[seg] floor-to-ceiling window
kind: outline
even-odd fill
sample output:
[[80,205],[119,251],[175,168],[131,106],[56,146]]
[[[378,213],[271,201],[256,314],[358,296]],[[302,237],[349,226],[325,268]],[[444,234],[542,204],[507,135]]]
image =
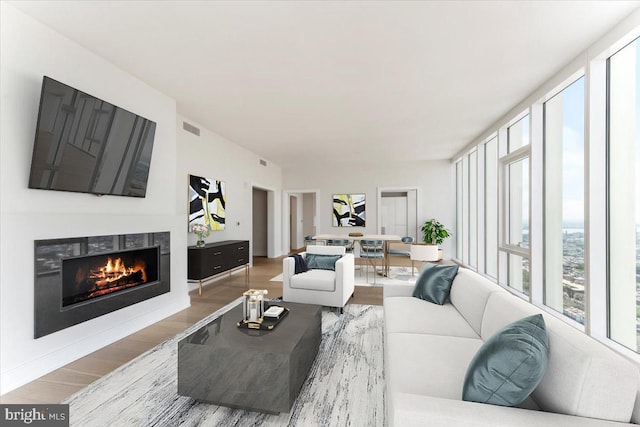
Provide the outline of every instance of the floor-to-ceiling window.
[[474,269],[526,300],[629,357],[640,360],[640,37],[640,28],[598,45],[598,52],[590,49],[541,86],[477,140],[475,146],[467,147],[456,156],[454,163],[458,194],[457,257],[462,264]]
[[477,221],[478,216],[477,207],[478,188],[477,183],[477,161],[478,157],[477,150],[473,150],[468,156],[468,165],[469,169],[468,180],[468,185],[469,189],[468,194],[468,207],[469,211],[468,216],[468,265],[474,268],[477,268]]
[[529,168],[530,151],[529,146],[529,115],[527,114],[507,128],[507,140],[508,154],[500,158],[502,181],[503,208],[500,223],[502,234],[499,261],[502,267],[501,282],[515,290],[529,296],[530,288],[529,236],[529,199]]
[[544,304],[582,324],[585,319],[585,241],[584,214],[585,210],[584,197],[585,184],[584,105],[584,77],[580,77],[549,99],[544,104],[544,300]]
[[608,300],[609,338],[631,349],[638,350],[640,341],[638,333],[640,329],[639,283],[640,271],[639,228],[640,220],[640,43],[638,39],[610,57],[608,61],[608,98],[609,102],[608,168],[608,197],[609,201],[608,218],[609,261],[608,276]]

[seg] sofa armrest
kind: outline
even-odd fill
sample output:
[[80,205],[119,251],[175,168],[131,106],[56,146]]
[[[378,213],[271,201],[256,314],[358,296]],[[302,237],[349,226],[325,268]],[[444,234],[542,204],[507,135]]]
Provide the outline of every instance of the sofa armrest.
[[341,257],[335,264],[336,278],[336,292],[340,292],[343,297],[343,301],[345,301],[354,293],[355,287],[355,259],[353,254],[349,253]]
[[507,426],[530,427],[538,427],[561,426],[565,427],[580,426],[594,427],[601,426],[624,426],[629,424],[541,411],[523,409],[434,397],[406,393],[392,392],[392,402],[388,415],[388,425],[392,427],[409,427],[414,426],[447,427],[457,425],[485,427]]
[[294,275],[295,267],[295,262],[293,257],[287,257],[283,259],[283,287],[290,288],[290,278]]
[[383,298],[392,297],[411,297],[416,284],[410,283],[394,283],[392,284],[388,284],[384,285],[383,290]]
[[[295,273],[295,261],[293,257],[290,256],[283,259],[283,287],[289,287],[290,279]],[[306,258],[306,251],[299,254],[305,258]]]

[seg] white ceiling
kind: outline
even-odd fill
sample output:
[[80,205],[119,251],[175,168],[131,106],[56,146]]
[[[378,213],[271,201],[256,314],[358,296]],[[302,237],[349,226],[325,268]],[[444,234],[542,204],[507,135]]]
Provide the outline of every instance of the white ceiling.
[[316,160],[377,162],[449,158],[640,5],[638,1],[160,1],[52,1],[14,1],[16,7],[177,100],[178,111],[186,117],[284,167]]

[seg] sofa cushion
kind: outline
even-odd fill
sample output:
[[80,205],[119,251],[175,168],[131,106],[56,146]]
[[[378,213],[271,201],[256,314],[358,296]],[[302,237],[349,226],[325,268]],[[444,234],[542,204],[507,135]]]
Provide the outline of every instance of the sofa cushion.
[[480,338],[455,308],[449,303],[442,305],[433,304],[423,300],[411,297],[387,297],[384,302],[384,320],[387,333],[400,332],[455,336],[459,337]]
[[547,373],[532,396],[543,409],[555,412],[616,421],[630,422],[635,402],[635,397],[640,381],[640,374],[638,367],[620,355],[595,340],[558,319],[545,315],[549,335],[550,355]]
[[449,297],[452,283],[458,271],[458,265],[443,265],[427,264],[423,269],[417,279],[414,291],[412,296],[440,305],[444,304]]
[[437,335],[406,333],[387,333],[385,347],[385,378],[388,392],[396,392],[411,393],[460,400],[462,395],[462,386],[466,369],[475,354],[482,344],[481,339],[454,337]]
[[[630,421],[640,380],[640,374],[637,367],[620,355],[578,330],[553,316],[543,313],[547,327],[549,342],[549,359],[546,374],[531,396],[544,411],[624,422]],[[506,291],[505,293],[493,293],[489,296],[483,320],[481,336],[485,339],[503,326],[520,318],[542,312],[537,308]]]
[[481,328],[481,336],[483,340],[487,340],[507,325],[523,318],[536,314],[541,313],[540,309],[507,291],[503,293],[493,293],[489,295],[483,316]]
[[508,293],[505,289],[482,276],[466,268],[460,268],[453,282],[450,294],[450,298],[451,302],[472,327],[477,334],[481,334],[481,329],[484,312],[489,295],[495,292]]
[[486,341],[475,355],[466,372],[463,388],[463,400],[506,406],[514,406],[519,404],[527,398],[543,378],[547,366],[549,346],[545,323],[541,313],[520,320],[508,325]]
[[335,271],[314,269],[315,270],[310,270],[304,273],[293,275],[290,280],[290,287],[296,289],[316,290],[323,291],[328,291],[330,292],[335,291],[336,283],[336,275]]
[[580,417],[575,417],[547,412],[492,405],[406,393],[390,393],[387,397],[387,406],[390,410],[387,419],[388,427],[448,427],[463,426],[486,427],[623,427],[624,424]]

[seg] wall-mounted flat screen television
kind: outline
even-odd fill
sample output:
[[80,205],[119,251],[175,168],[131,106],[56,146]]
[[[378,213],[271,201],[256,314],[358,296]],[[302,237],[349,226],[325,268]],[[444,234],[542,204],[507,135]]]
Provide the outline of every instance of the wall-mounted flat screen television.
[[101,195],[115,195],[145,198],[155,132],[156,123],[44,75],[41,95],[29,181],[29,188],[89,193]]

